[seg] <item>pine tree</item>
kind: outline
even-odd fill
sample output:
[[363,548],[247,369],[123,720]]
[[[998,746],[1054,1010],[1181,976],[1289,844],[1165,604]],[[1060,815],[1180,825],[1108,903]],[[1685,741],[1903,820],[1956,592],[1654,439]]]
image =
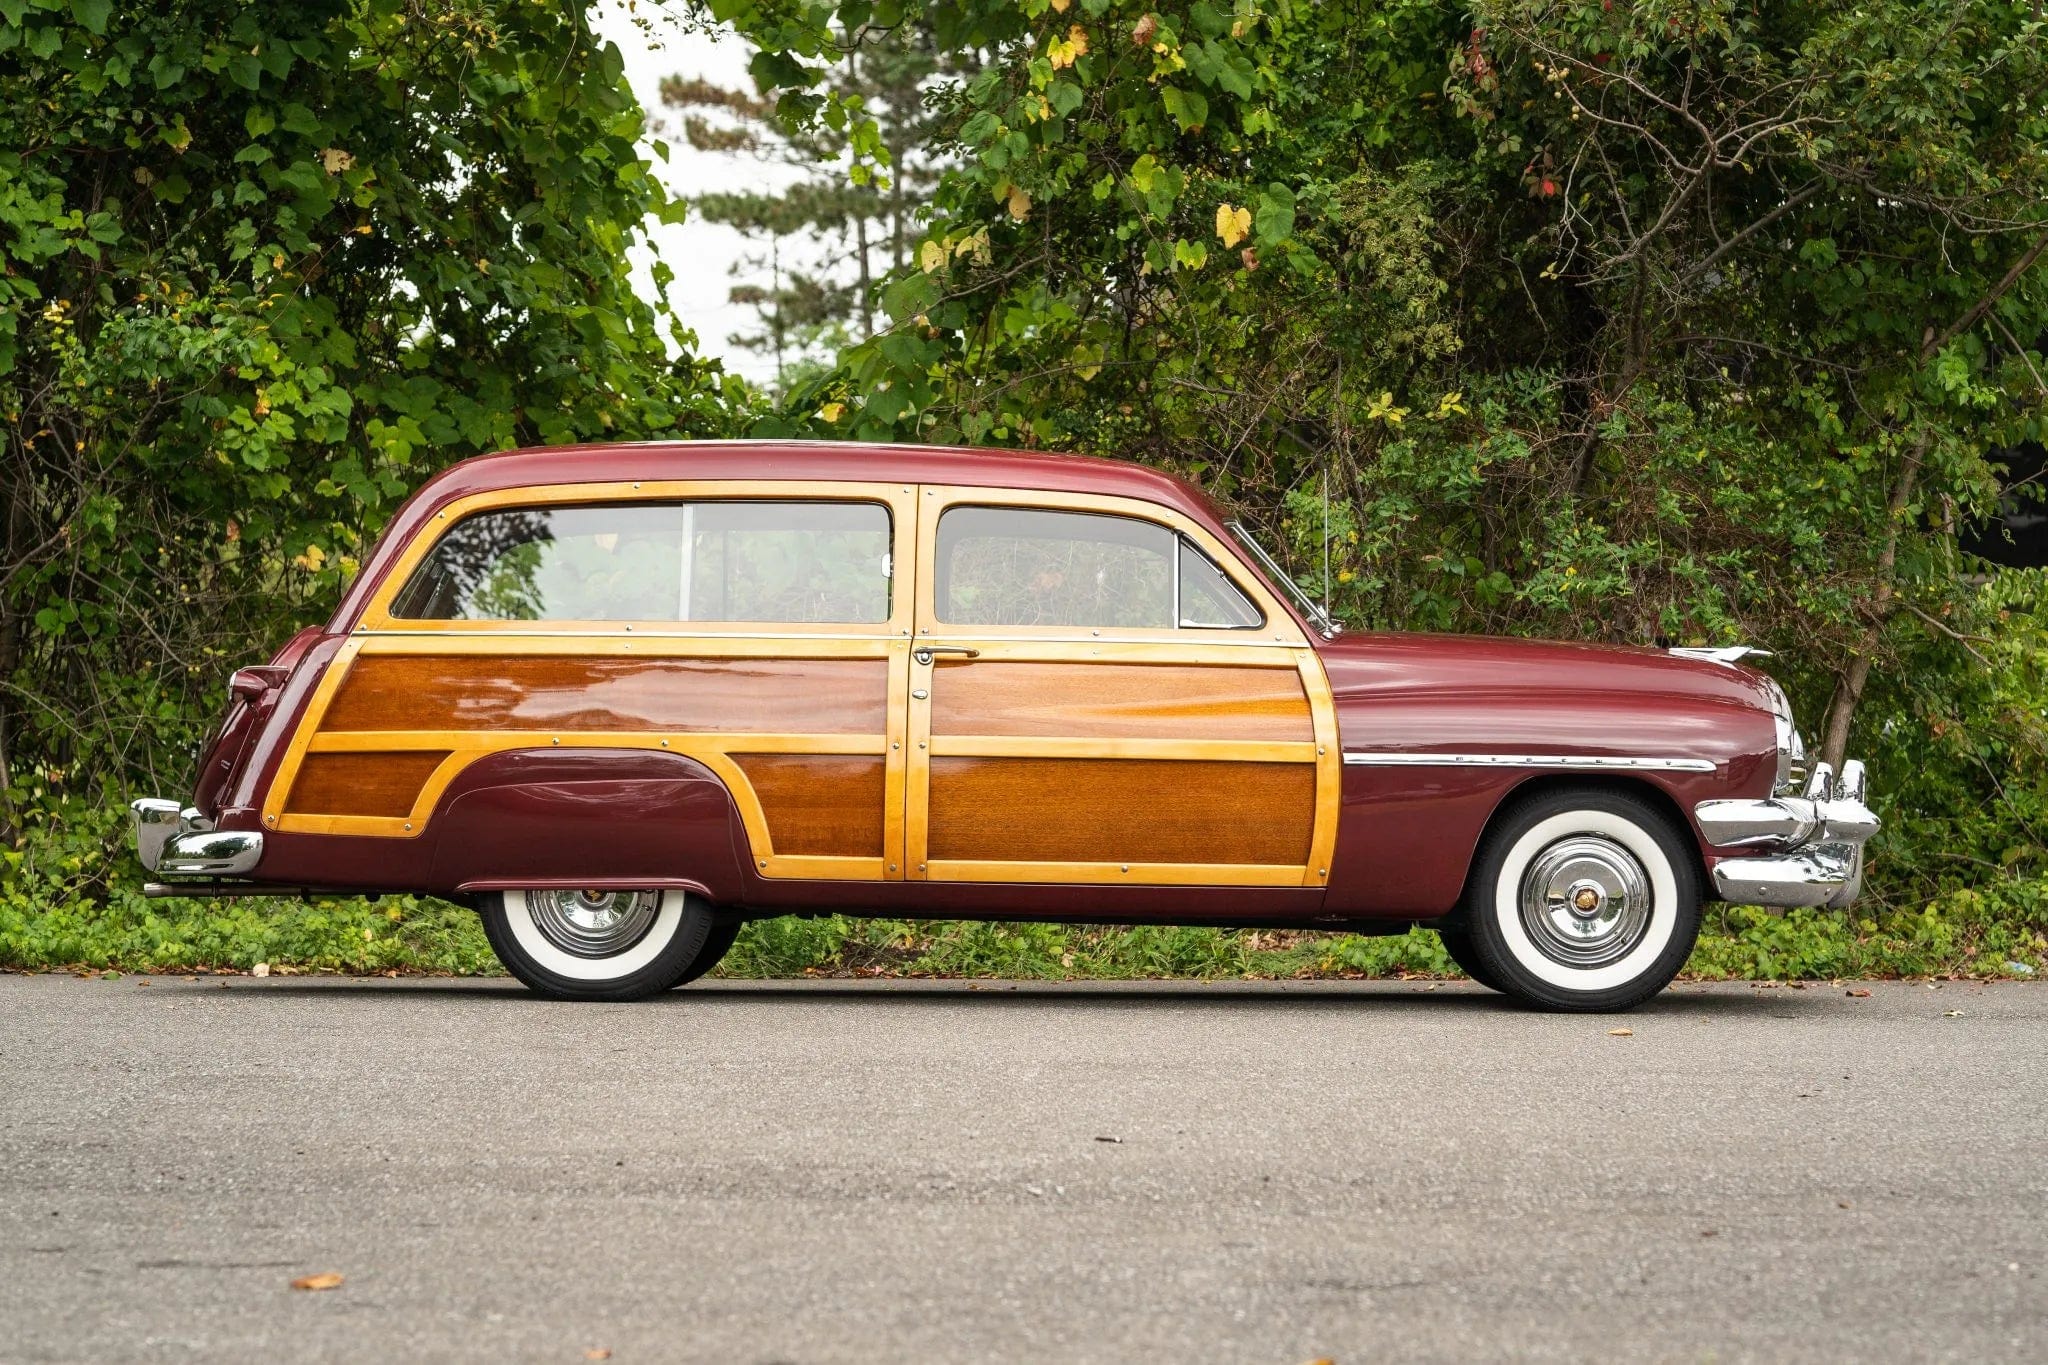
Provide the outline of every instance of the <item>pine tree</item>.
[[848,138],[819,121],[793,133],[778,119],[773,98],[686,75],[668,77],[659,86],[662,104],[683,112],[682,135],[697,150],[797,167],[805,176],[784,190],[705,194],[693,198],[691,208],[703,218],[730,225],[763,247],[734,267],[750,274],[728,293],[731,300],[754,308],[759,328],[729,337],[732,344],[773,357],[776,387],[784,391],[843,347],[873,334],[880,279],[906,266],[920,230],[912,217],[936,185],[942,165],[933,152],[942,117],[926,101],[936,77],[962,70],[960,58],[938,54],[927,30],[903,27],[856,30],[842,39],[843,57],[827,86],[841,100],[858,102],[876,123],[890,162],[868,184],[853,184],[847,174]]

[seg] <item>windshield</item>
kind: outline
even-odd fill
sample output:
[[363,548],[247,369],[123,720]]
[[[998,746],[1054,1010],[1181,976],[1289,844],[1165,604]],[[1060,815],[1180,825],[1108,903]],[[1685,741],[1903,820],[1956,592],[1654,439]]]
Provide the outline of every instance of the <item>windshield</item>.
[[1278,584],[1304,616],[1326,636],[1334,636],[1338,629],[1327,613],[1304,592],[1291,576],[1284,572],[1247,526],[1241,520],[1232,520],[1226,526],[1243,548],[1249,552],[1271,580]]

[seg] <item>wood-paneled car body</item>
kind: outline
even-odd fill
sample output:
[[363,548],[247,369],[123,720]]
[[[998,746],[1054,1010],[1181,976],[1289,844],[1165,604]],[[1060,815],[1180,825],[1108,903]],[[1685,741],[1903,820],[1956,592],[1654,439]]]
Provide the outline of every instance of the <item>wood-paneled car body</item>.
[[1434,925],[1474,977],[1527,1000],[1560,1008],[1623,1008],[1662,988],[1686,958],[1706,895],[1774,905],[1847,904],[1872,830],[1860,763],[1807,771],[1783,691],[1729,655],[1463,637],[1337,633],[1243,532],[1186,483],[1132,464],[1043,454],[827,444],[695,443],[541,449],[470,459],[428,482],[395,518],[327,625],[299,633],[267,665],[239,670],[189,801],[136,801],[137,846],[162,895],[299,890],[433,893],[474,903],[508,968],[534,988],[563,997],[628,998],[670,988],[715,964],[745,918],[807,912],[1345,928],[1370,932]]

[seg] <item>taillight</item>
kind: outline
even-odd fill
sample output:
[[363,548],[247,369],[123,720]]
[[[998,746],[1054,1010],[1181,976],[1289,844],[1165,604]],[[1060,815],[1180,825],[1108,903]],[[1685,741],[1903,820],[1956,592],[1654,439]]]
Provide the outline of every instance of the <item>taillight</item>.
[[252,666],[237,670],[230,678],[228,688],[231,695],[240,700],[252,704],[260,700],[268,693],[283,685],[289,675],[289,668],[274,666]]

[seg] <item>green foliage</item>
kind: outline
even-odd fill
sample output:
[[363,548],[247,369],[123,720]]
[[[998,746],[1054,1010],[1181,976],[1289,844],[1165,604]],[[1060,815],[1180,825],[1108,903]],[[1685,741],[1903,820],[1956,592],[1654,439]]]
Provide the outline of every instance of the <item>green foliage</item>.
[[106,876],[107,848],[126,834],[126,814],[73,802],[48,816],[22,848],[2,854],[10,866],[0,885],[0,962],[19,968],[82,966],[170,972],[192,968],[248,969],[259,962],[288,963],[303,969],[365,973],[395,970],[472,974],[498,968],[473,912],[424,898],[324,900],[311,903],[268,899],[150,900],[140,895],[141,875],[132,858],[121,858],[113,878]]
[[328,608],[390,512],[426,474],[469,454],[520,444],[716,430],[741,391],[691,361],[671,362],[662,318],[629,291],[624,251],[648,215],[676,213],[634,147],[642,123],[615,48],[595,42],[580,8],[481,0],[195,0],[130,6],[25,0],[0,6],[0,414],[9,433],[0,463],[0,775],[10,827],[31,826],[78,801],[113,803],[132,789],[184,790],[186,752],[220,710],[224,676]]

